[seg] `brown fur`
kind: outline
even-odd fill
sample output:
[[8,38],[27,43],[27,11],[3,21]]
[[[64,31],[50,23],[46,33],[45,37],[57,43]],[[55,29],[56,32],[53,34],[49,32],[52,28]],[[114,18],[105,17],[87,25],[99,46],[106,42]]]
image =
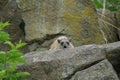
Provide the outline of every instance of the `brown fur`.
[[74,47],[71,42],[71,40],[65,36],[61,36],[59,37],[54,41],[50,47],[49,51],[50,50],[62,49],[69,48],[74,48]]

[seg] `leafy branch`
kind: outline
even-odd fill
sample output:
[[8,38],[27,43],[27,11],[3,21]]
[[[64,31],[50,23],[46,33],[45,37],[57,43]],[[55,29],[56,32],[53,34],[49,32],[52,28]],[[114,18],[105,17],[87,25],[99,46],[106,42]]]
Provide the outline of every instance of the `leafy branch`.
[[9,34],[3,31],[4,28],[10,25],[8,22],[2,23],[1,21],[0,26],[0,43],[4,43],[3,42],[8,45],[9,45],[11,49],[8,51],[0,51],[0,80],[28,80],[22,77],[25,77],[23,76],[30,75],[28,72],[18,72],[16,71],[17,69],[17,65],[20,63],[26,64],[24,63],[26,63],[24,59],[22,58],[23,54],[20,50],[19,52],[19,48],[20,48],[26,45],[27,44],[20,41],[18,44],[14,45],[10,40],[9,42]]

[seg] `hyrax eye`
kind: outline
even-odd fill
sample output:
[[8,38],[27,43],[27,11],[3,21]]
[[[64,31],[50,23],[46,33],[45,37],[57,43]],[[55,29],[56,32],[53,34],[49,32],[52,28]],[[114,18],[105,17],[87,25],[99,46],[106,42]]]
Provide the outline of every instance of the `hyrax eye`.
[[62,42],[58,39],[58,41],[57,39],[58,43]]
[[68,44],[69,46],[69,42],[65,42]]
[[63,43],[65,42],[61,42],[61,45],[65,44]]

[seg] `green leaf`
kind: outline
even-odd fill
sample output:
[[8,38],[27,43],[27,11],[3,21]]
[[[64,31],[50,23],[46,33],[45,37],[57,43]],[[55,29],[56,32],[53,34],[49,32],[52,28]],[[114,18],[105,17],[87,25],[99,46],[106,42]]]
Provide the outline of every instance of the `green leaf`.
[[30,75],[30,73],[26,72],[18,72],[17,74],[16,72],[16,77],[21,77]]
[[16,79],[18,80],[33,80],[29,78],[20,77],[18,78]]
[[9,72],[14,72],[17,68],[17,64],[19,63],[15,62],[9,62],[8,60],[9,64],[9,68],[6,70]]
[[8,62],[11,64],[14,63],[19,64],[17,63],[22,63],[26,64],[26,61],[22,58],[18,57],[20,58],[10,58]]
[[2,63],[0,63],[0,71],[3,70],[5,70],[4,64]]
[[113,11],[117,11],[118,9],[115,7],[108,7],[109,10],[113,12]]
[[20,57],[24,54],[23,53],[16,49],[13,49],[7,52],[7,56],[12,57],[14,58],[15,56],[15,58]]
[[7,72],[6,77],[7,80],[17,80],[16,75],[15,77],[15,73],[9,72]]
[[9,63],[16,63],[23,62],[24,63],[25,62],[23,58],[21,56],[23,55],[22,52],[18,51],[20,50],[12,49],[14,50],[11,50],[7,52],[7,56],[9,56],[8,59]]
[[2,79],[9,80],[28,80],[26,79],[22,76],[29,75],[29,73],[25,72],[16,73],[17,67],[18,69],[18,64],[21,63],[26,63],[26,61],[22,58],[23,54],[22,52],[18,50],[20,48],[24,46],[25,45],[27,44],[20,41],[18,44],[14,45],[11,41],[7,41],[9,40],[9,34],[3,31],[2,31],[5,27],[9,25],[9,24],[8,22],[4,23],[1,22],[0,25],[0,42],[4,42],[5,40],[5,43],[9,45],[11,48],[10,50],[6,52],[4,51],[0,51],[0,80],[4,80]]
[[6,52],[2,51],[0,51],[0,63],[4,63],[5,61]]
[[22,42],[18,42],[20,43],[16,45],[16,49],[18,49],[26,45],[27,43]]
[[10,23],[8,22],[2,23],[4,22],[0,22],[0,30],[2,30],[6,27],[10,25]]
[[6,70],[2,70],[1,72],[0,70],[0,79],[5,78],[5,76]]
[[13,43],[9,41],[4,42],[9,45],[13,50],[15,47]]
[[94,3],[96,7],[96,8],[100,9],[98,8],[103,8],[102,2],[101,4],[98,0],[94,0]]
[[22,57],[18,57],[20,58],[15,59],[22,63],[26,64],[26,62]]
[[7,60],[8,60],[8,63],[13,64],[14,63],[18,64],[19,63],[24,63],[25,65],[26,61],[22,58],[23,53],[18,50],[14,49],[12,50],[11,50],[7,52],[7,56],[9,56]]
[[9,40],[9,34],[3,31],[0,31],[0,43],[4,41]]

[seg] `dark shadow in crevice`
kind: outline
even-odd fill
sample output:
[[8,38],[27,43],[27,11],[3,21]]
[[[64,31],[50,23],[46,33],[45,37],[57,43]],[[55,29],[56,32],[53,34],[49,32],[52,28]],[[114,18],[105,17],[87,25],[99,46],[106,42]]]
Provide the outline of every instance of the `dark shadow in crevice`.
[[25,23],[23,19],[21,19],[21,22],[19,26],[22,31],[24,36],[26,35],[25,28]]

